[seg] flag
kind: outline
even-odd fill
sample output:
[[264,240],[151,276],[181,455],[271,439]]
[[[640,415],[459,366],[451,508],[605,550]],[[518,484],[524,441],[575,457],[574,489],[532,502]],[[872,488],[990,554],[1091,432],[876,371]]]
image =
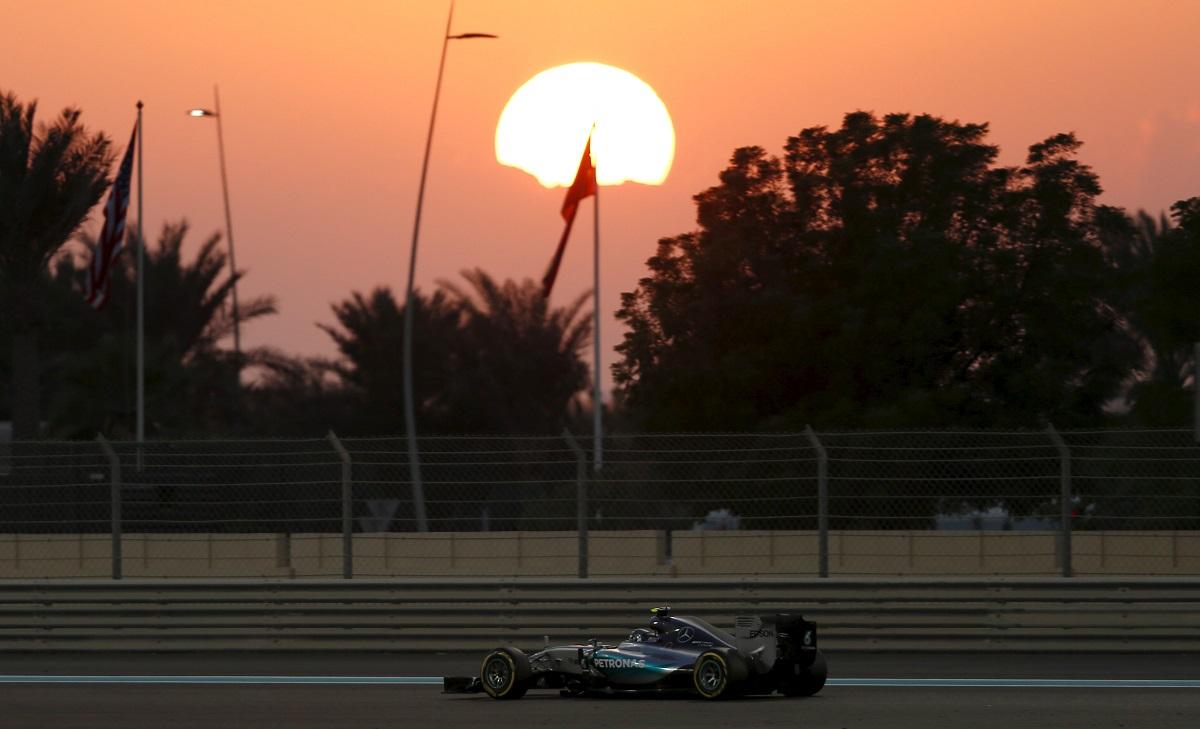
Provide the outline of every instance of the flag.
[[117,175],[112,184],[105,210],[105,222],[92,256],[85,299],[89,305],[98,310],[104,307],[108,300],[110,278],[115,261],[125,246],[125,222],[130,196],[135,142],[138,129],[136,124]]
[[591,135],[590,133],[574,180],[568,191],[561,210],[561,214],[565,221],[565,227],[550,265],[543,279],[543,296],[548,298],[555,281],[579,204],[583,199],[597,194],[596,170],[592,158],[590,148]]

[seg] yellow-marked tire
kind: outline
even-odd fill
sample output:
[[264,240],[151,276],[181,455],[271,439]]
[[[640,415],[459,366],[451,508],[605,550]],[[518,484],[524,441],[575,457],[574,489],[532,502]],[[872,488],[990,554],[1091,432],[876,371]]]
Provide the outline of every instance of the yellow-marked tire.
[[500,700],[512,700],[521,698],[527,691],[527,681],[530,671],[527,657],[517,649],[507,647],[497,649],[486,656],[481,664],[480,678],[483,689],[492,698]]
[[693,690],[703,698],[713,700],[727,697],[732,694],[730,683],[730,671],[728,663],[722,654],[714,651],[707,651],[698,656],[693,666]]

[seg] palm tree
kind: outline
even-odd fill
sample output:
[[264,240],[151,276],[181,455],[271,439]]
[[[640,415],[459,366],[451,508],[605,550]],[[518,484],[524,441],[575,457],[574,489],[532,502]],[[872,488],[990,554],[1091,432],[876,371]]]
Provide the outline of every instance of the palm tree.
[[12,403],[14,440],[30,439],[39,435],[39,380],[38,333],[42,324],[42,297],[48,262],[76,231],[108,187],[107,174],[114,158],[109,139],[102,133],[92,133],[80,123],[81,111],[67,107],[51,124],[34,124],[37,101],[22,105],[13,93],[0,94],[0,202],[0,303],[13,322],[12,363],[13,390]]
[[1135,216],[1111,221],[1109,253],[1115,271],[1122,279],[1122,316],[1125,325],[1141,348],[1142,364],[1132,375],[1127,397],[1133,404],[1134,415],[1145,425],[1181,425],[1191,417],[1190,398],[1184,389],[1192,380],[1195,341],[1200,340],[1200,325],[1188,307],[1200,269],[1200,249],[1163,213],[1157,219],[1142,210]]
[[[215,232],[202,243],[191,263],[182,262],[181,248],[190,227],[185,220],[164,224],[156,249],[146,260],[146,338],[169,340],[183,362],[207,354],[230,355],[219,347],[219,342],[232,335],[235,325],[230,304],[232,289],[246,272],[240,271],[221,279],[228,269],[226,254],[219,249],[220,235]],[[268,295],[254,298],[239,306],[238,322],[243,323],[278,312],[276,298]],[[246,355],[248,364],[256,364],[254,349]],[[131,246],[139,243],[136,233],[131,237]]]
[[[534,281],[498,283],[480,269],[462,273],[470,288],[443,281],[431,296],[415,295],[415,388],[424,432],[517,433],[557,433],[569,416],[570,404],[588,383],[588,372],[580,354],[588,348],[591,322],[583,309],[586,293],[564,308],[551,309]],[[321,325],[342,353],[342,360],[331,365],[332,371],[355,393],[361,404],[356,432],[376,434],[398,431],[404,401],[398,364],[401,360],[403,311],[388,288],[378,288],[369,295],[356,292],[349,299],[333,305],[337,326]]]
[[443,280],[438,282],[462,314],[462,333],[457,345],[456,376],[450,380],[447,397],[459,422],[456,427],[470,432],[557,433],[567,418],[570,403],[588,384],[588,370],[581,356],[589,346],[592,318],[582,309],[591,293],[585,292],[564,308],[551,309],[539,285],[531,280],[497,282],[480,268],[461,272],[471,290]]
[[[213,234],[201,244],[191,263],[183,260],[181,250],[190,226],[183,221],[164,224],[156,247],[147,247],[145,261],[145,339],[147,390],[147,421],[151,434],[165,435],[201,434],[215,428],[228,429],[239,419],[241,390],[238,379],[244,366],[273,366],[281,355],[267,347],[244,350],[241,361],[219,343],[233,334],[233,321],[229,304],[233,283],[244,275],[243,271],[229,276],[226,255],[219,249],[220,235]],[[98,334],[87,356],[79,356],[79,347],[63,347],[61,361],[52,362],[60,385],[51,400],[51,423],[56,436],[77,436],[97,431],[117,434],[129,427],[131,419],[125,391],[112,385],[129,379],[134,344],[131,314],[137,286],[131,256],[123,256],[113,272],[108,305],[97,314],[91,329]],[[245,322],[277,312],[274,296],[262,296],[240,304],[239,320]],[[132,251],[143,243],[137,231],[130,231],[129,246]],[[76,294],[77,318],[85,321],[89,315]],[[86,271],[75,270],[74,287],[80,290]],[[90,236],[80,236],[86,247],[95,248]]]
[[[390,289],[381,286],[367,295],[355,291],[350,299],[331,305],[338,325],[317,325],[334,340],[343,359],[330,364],[329,368],[350,390],[359,402],[357,423],[348,432],[375,435],[399,432],[403,409],[403,388],[399,364],[403,354],[403,312]],[[414,391],[419,394],[418,412],[422,422],[439,422],[445,409],[443,393],[453,370],[452,346],[458,332],[460,315],[440,290],[427,297],[418,291],[413,295],[415,340],[420,345],[414,348]]]

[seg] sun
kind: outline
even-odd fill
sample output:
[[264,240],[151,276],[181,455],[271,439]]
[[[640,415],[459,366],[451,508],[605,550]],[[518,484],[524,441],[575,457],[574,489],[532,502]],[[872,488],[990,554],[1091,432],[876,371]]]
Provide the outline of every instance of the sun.
[[674,156],[675,132],[665,104],[648,84],[625,70],[599,63],[583,62],[559,66],[540,72],[516,90],[501,113],[496,129],[495,148],[498,162],[530,173],[545,187],[570,186],[588,135],[594,126],[592,153],[600,185],[616,185],[629,181],[652,185],[662,184],[669,173]]

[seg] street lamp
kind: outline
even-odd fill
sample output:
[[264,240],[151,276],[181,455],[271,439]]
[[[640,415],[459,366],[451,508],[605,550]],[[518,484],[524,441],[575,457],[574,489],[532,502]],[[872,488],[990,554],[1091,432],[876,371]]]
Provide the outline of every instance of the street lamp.
[[448,44],[450,40],[479,39],[493,39],[499,36],[485,33],[467,33],[451,35],[450,31],[455,3],[451,0],[446,29],[444,36],[419,185],[411,247],[405,302],[403,351],[403,376],[405,417],[410,473],[412,484],[415,516],[418,530],[423,532],[428,530],[416,435],[416,424],[413,385],[413,294],[418,245],[425,188],[433,135]]
[[230,267],[232,282],[231,288],[233,315],[235,352],[240,366],[241,358],[240,333],[240,311],[238,302],[237,283],[237,271],[235,261],[234,248],[225,159],[218,87],[214,84],[214,109],[194,108],[188,111],[189,116],[198,118],[205,117],[212,117],[216,119],[219,158],[226,224],[226,235],[228,242]]

